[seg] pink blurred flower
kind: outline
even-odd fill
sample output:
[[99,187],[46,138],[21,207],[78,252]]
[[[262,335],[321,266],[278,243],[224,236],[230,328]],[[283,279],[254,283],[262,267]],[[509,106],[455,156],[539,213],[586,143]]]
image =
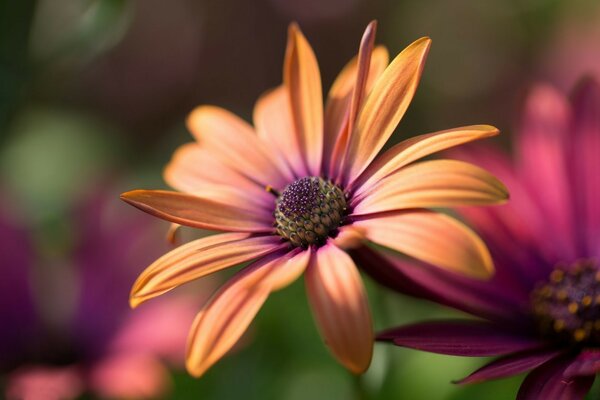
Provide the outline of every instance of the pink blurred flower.
[[[32,251],[33,234],[15,223],[8,212],[0,212],[0,311],[3,326],[0,330],[0,373],[7,377],[6,398],[11,399],[72,399],[85,392],[108,398],[147,398],[163,396],[168,389],[170,382],[167,368],[162,363],[167,360],[179,366],[183,364],[187,328],[194,318],[195,302],[185,297],[168,297],[133,314],[128,307],[129,287],[141,267],[161,251],[160,236],[144,221],[137,221],[101,196],[91,196],[92,201],[85,201],[73,212],[74,240],[70,253],[56,261],[49,261]],[[52,279],[60,281],[52,291]],[[51,274],[43,276],[42,269]]]
[[381,257],[372,251],[360,253],[365,268],[379,281],[397,290],[461,310],[480,318],[476,320],[429,321],[396,328],[380,334],[379,339],[390,341],[397,345],[438,353],[465,356],[495,356],[499,357],[458,383],[474,383],[528,372],[517,398],[523,400],[563,399],[568,400],[584,399],[600,369],[600,85],[589,79],[579,86],[570,102],[552,87],[539,85],[532,92],[527,102],[521,128],[516,139],[515,161],[495,149],[479,147],[477,151],[465,152],[462,158],[481,164],[499,176],[511,190],[511,203],[496,208],[464,210],[464,215],[473,223],[488,245],[496,266],[496,276],[489,282],[471,280],[428,266],[416,267],[396,258]]

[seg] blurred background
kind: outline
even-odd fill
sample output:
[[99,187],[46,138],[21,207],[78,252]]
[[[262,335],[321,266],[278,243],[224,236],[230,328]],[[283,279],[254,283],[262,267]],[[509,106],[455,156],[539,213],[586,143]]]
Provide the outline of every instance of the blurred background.
[[[176,147],[192,139],[183,126],[186,113],[202,102],[222,106],[250,120],[254,100],[264,91],[280,83],[288,22],[298,21],[319,59],[324,86],[328,88],[338,71],[356,52],[362,32],[369,20],[379,20],[378,42],[387,45],[392,56],[420,36],[430,36],[434,42],[418,93],[392,141],[435,130],[477,123],[493,124],[504,132],[497,145],[507,146],[524,96],[530,85],[543,79],[567,91],[583,73],[600,75],[600,5],[597,1],[521,0],[476,1],[472,0],[173,0],[169,1],[85,0],[0,0],[0,313],[0,386],[9,395],[32,382],[63,397],[104,398],[150,397],[180,399],[512,399],[522,377],[467,387],[451,385],[484,361],[425,354],[378,344],[370,371],[360,379],[350,375],[331,358],[319,338],[308,309],[302,281],[270,298],[243,343],[198,381],[183,372],[183,343],[196,309],[225,276],[218,276],[130,312],[127,308],[128,289],[139,272],[169,247],[164,238],[168,226],[119,202],[118,194],[133,188],[164,188],[161,171]],[[451,312],[389,292],[367,281],[377,329],[431,316],[449,316]],[[43,399],[47,391],[29,397]],[[185,231],[184,238],[199,234]]]

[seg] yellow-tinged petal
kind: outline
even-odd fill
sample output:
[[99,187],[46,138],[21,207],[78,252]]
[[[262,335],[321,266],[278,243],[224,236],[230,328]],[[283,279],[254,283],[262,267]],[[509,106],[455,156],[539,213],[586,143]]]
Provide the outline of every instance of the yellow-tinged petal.
[[280,86],[262,95],[257,102],[254,108],[253,120],[257,134],[262,141],[268,147],[270,154],[272,154],[280,160],[279,162],[289,166],[298,177],[308,175],[302,153],[295,133],[294,123],[291,111],[290,96],[288,90],[285,86]]
[[417,88],[431,42],[430,38],[421,38],[410,45],[396,57],[383,73],[368,96],[358,116],[357,123],[351,136],[346,157],[349,161],[348,166],[349,171],[348,176],[349,181],[353,181],[368,165],[375,157],[393,132],[409,105]]
[[[352,79],[351,85],[339,80],[339,88],[332,88],[332,96],[345,95],[336,102],[330,97],[326,111],[341,113],[341,119],[333,121],[340,124],[336,132],[326,131],[326,138],[334,133],[336,134],[330,159],[330,175],[337,181],[341,178],[340,173],[344,168],[345,163],[352,161],[345,158],[350,138],[353,131],[358,112],[362,105],[366,93],[370,91],[374,83],[384,70],[388,62],[388,54],[386,49],[381,47],[373,51],[376,29],[376,22],[372,21],[365,31],[361,41],[358,55],[352,64],[346,67],[339,79]],[[326,129],[336,129],[335,125],[331,127],[330,122],[326,120]],[[347,90],[347,95],[343,92]],[[326,114],[326,118],[331,116]],[[337,111],[335,107],[337,103]]]
[[320,248],[311,262],[305,274],[307,291],[310,304],[322,337],[338,361],[355,374],[360,374],[367,369],[371,361],[373,348],[373,339],[372,322],[365,290],[359,273],[352,259],[342,250],[333,245],[327,245]]
[[244,205],[241,199],[234,204],[226,204],[207,198],[182,193],[157,190],[134,190],[121,195],[122,200],[150,214],[174,223],[204,229],[226,231],[251,232],[272,232],[272,216],[264,210],[256,208],[248,208],[249,204]]
[[339,228],[339,232],[335,238],[331,240],[336,246],[342,249],[351,249],[359,247],[362,245],[363,241],[366,237],[364,229],[358,226],[352,224],[350,225],[346,225]]
[[278,289],[290,283],[303,271],[310,257],[310,251],[301,251],[283,255],[268,256],[254,263],[238,273],[223,287],[215,295],[197,316],[189,335],[186,362],[187,369],[191,375],[199,377],[233,347],[247,328],[267,298],[270,292]]
[[281,240],[274,236],[253,236],[247,233],[227,233],[205,237],[188,243],[173,250],[152,263],[138,278],[132,288],[130,300],[131,307],[135,307],[145,301],[160,295],[181,285],[217,271],[237,265],[258,258],[282,248]]
[[471,126],[460,127],[442,131],[415,136],[396,145],[375,159],[374,161],[357,180],[352,186],[357,188],[356,194],[359,194],[380,180],[410,163],[437,152],[456,146],[477,140],[497,135],[499,132],[497,128],[487,125],[473,125]]
[[[207,147],[217,157],[230,167],[235,169],[252,180],[256,181],[262,186],[271,185],[275,187],[283,187],[293,177],[285,175],[285,171],[281,171],[273,161],[266,148],[257,136],[250,125],[232,113],[219,107],[211,106],[199,106],[190,113],[187,120],[188,128],[200,144]],[[218,174],[219,170],[213,172]]]
[[244,175],[238,170],[219,158],[214,151],[195,142],[182,145],[178,148],[164,171],[163,176],[168,185],[179,191],[191,193],[196,192],[208,186],[218,185],[238,188],[250,194],[254,197],[270,197],[265,191],[264,186]]
[[493,272],[493,263],[489,252],[485,244],[476,233],[462,223],[449,216],[428,210],[417,209],[400,212],[393,212],[378,214],[371,218],[355,222],[354,225],[364,229],[369,240],[433,265],[472,277],[482,279],[489,278]]
[[288,41],[285,58],[283,81],[289,91],[291,108],[296,134],[310,173],[314,176],[320,176],[323,150],[323,101],[320,72],[316,58],[311,47],[297,25],[293,22],[288,29]]
[[435,160],[417,163],[403,168],[383,179],[368,191],[355,198],[356,204],[353,210],[353,215],[360,215],[411,208],[435,208],[474,205],[502,204],[508,197],[508,192],[505,186],[496,178],[486,171],[469,163],[452,160]]

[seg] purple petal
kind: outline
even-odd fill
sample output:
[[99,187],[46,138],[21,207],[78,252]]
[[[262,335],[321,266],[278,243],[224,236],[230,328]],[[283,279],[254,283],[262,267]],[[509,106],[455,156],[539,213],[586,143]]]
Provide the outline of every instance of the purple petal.
[[37,318],[30,286],[30,271],[32,259],[32,247],[29,233],[24,229],[16,224],[6,210],[4,201],[0,201],[0,314],[2,318],[0,332],[0,368],[9,364],[24,351],[25,346],[31,341],[35,334]]
[[553,348],[549,349],[545,348],[515,353],[498,359],[484,366],[456,383],[460,384],[464,384],[480,382],[488,380],[512,376],[535,368],[555,357],[563,351]]
[[589,349],[582,351],[567,369],[564,374],[566,377],[585,376],[594,375],[600,372],[600,350],[596,349]]
[[581,241],[586,245],[584,255],[591,255],[600,256],[600,201],[600,161],[598,157],[600,153],[600,85],[592,79],[588,79],[580,84],[573,97],[573,120],[570,157],[572,166],[571,177],[574,187],[572,192],[574,196],[575,208],[578,212],[577,218],[581,226]]
[[524,311],[529,300],[527,293],[517,291],[513,286],[504,286],[495,281],[485,282],[467,278],[417,261],[406,262],[397,257],[385,256],[382,251],[376,251],[364,246],[352,252],[353,257],[365,272],[372,276],[378,282],[394,290],[413,296],[423,298],[443,304],[486,319],[506,321],[516,325],[528,326],[528,318]]
[[481,321],[457,320],[445,320],[420,323],[395,328],[384,332],[378,335],[378,340],[391,341],[397,345],[440,354],[467,356],[497,356],[537,348],[544,344],[532,337],[509,331],[497,324]]
[[81,297],[78,302],[78,308],[73,321],[74,336],[81,348],[88,352],[87,356],[98,356],[102,354],[123,322],[130,314],[128,302],[130,287],[141,270],[145,267],[165,249],[163,234],[156,230],[152,220],[130,212],[119,204],[118,197],[119,191],[103,184],[102,191],[88,193],[89,197],[81,203],[73,219],[78,222],[78,241],[74,253],[74,260],[80,276]]
[[572,189],[568,173],[568,166],[571,161],[566,151],[571,132],[569,126],[571,111],[566,97],[549,86],[537,85],[531,91],[526,102],[519,133],[516,137],[518,153],[517,171],[520,179],[530,191],[544,217],[543,230],[539,232],[541,238],[545,238],[546,246],[551,246],[550,250],[557,251],[567,260],[574,259],[577,254],[575,227],[575,221],[571,204],[571,195]]
[[567,355],[562,357],[556,358],[540,366],[531,372],[526,378],[521,386],[516,400],[543,400],[547,399],[558,400],[576,400],[583,399],[589,391],[594,381],[594,376],[567,378],[563,375],[573,361],[573,355]]

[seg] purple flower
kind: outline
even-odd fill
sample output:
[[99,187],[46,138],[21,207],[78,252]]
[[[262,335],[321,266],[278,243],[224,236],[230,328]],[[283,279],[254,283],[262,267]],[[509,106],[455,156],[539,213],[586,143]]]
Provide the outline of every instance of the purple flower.
[[392,329],[380,334],[379,339],[401,346],[443,354],[466,356],[498,356],[495,360],[457,383],[469,383],[504,377],[530,371],[519,390],[518,399],[581,399],[587,394],[600,368],[600,87],[595,81],[587,80],[577,88],[570,102],[549,86],[537,86],[528,99],[519,133],[515,138],[515,160],[494,149],[480,147],[462,154],[465,158],[492,171],[507,185],[511,193],[510,204],[492,208],[464,210],[464,215],[481,234],[488,245],[495,262],[497,273],[491,281],[485,282],[469,279],[428,266],[418,268],[399,259],[363,249],[357,255],[368,272],[380,282],[396,290],[443,304],[476,316],[478,320],[452,320],[424,322]]
[[184,297],[172,297],[148,306],[134,314],[128,308],[129,287],[142,266],[161,251],[160,240],[148,224],[127,213],[108,197],[95,195],[72,212],[71,240],[65,247],[53,243],[49,251],[33,245],[39,233],[28,230],[15,221],[14,212],[9,213],[4,200],[0,212],[0,313],[2,320],[0,331],[0,376],[6,380],[6,399],[72,399],[85,392],[112,398],[144,398],[162,396],[169,385],[169,376],[162,360],[182,365],[183,361],[187,328],[194,316],[195,303]]

